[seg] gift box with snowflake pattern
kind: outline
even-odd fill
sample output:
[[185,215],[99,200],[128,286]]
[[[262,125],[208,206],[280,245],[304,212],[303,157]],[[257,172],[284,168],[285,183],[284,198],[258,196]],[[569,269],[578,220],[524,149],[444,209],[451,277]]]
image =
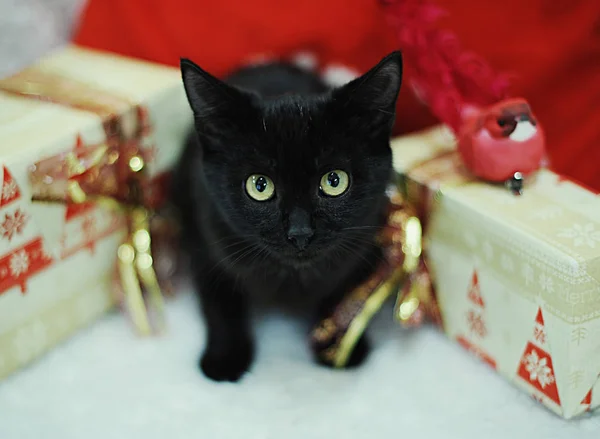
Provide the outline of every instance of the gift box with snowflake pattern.
[[527,180],[522,196],[515,196],[504,187],[476,181],[463,168],[446,131],[437,128],[421,134],[397,139],[392,142],[396,169],[400,176],[401,186],[407,197],[419,210],[425,233],[424,250],[442,315],[444,329],[448,336],[557,414],[570,419],[600,405],[600,196],[570,180],[546,170]]
[[[90,202],[81,204],[36,201],[37,192],[32,181],[33,172],[46,160],[69,155],[85,160],[88,151],[101,151],[115,125],[123,129],[125,141],[137,145],[151,156],[148,165],[152,178],[162,175],[175,161],[187,130],[191,125],[191,116],[178,70],[71,46],[52,53],[35,65],[9,78],[0,79],[0,313],[0,379],[34,360],[51,347],[110,308],[114,301],[112,293],[116,270],[117,249],[125,236],[126,228],[124,217],[119,211]],[[49,174],[43,183],[50,189],[57,189]],[[137,135],[126,134],[135,127]]]

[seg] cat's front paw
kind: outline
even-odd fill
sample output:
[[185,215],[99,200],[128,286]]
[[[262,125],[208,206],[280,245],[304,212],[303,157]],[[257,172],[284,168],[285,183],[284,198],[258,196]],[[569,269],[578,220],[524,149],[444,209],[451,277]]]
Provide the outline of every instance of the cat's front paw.
[[[354,368],[359,366],[363,364],[367,358],[369,354],[370,350],[370,343],[367,337],[363,335],[356,344],[344,368]],[[332,363],[329,362],[320,357],[317,357],[317,362],[322,365],[329,367],[334,367]]]
[[213,381],[222,382],[237,382],[249,369],[253,359],[253,350],[251,346],[246,346],[235,349],[220,350],[208,348],[203,355],[200,361],[200,367],[205,376]]

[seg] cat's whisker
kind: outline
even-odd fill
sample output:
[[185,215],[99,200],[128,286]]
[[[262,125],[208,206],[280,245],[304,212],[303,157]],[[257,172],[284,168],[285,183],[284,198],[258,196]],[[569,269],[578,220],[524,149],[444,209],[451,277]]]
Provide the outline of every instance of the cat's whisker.
[[344,241],[348,243],[352,243],[357,245],[359,244],[364,246],[365,244],[368,246],[372,247],[376,245],[375,237],[369,236],[370,237],[352,236],[347,236]]
[[[246,246],[232,253],[230,253],[225,256],[216,262],[214,264],[212,268],[208,271],[207,275],[212,273],[215,269],[222,268],[223,268],[223,264],[227,263],[229,258],[230,259],[236,256],[245,251],[249,248],[253,246],[251,244],[250,246]],[[228,268],[231,266],[227,265],[225,266]]]
[[368,235],[375,236],[383,230],[384,230],[384,226],[378,226],[380,227],[363,228],[359,228],[352,230],[350,230],[350,235]]
[[[239,259],[244,257],[245,254],[253,250],[253,246],[248,246],[223,258],[219,263],[215,264],[213,268],[208,272],[211,273],[214,269],[219,268],[220,272],[215,279],[216,284],[225,274],[226,270],[233,268]],[[242,254],[234,261],[227,261],[227,259],[236,255],[240,253]],[[236,285],[239,280],[239,273],[234,276]]]
[[376,239],[377,235],[371,232],[367,233],[355,233],[349,234],[344,236],[343,239],[349,239],[362,240],[363,242],[374,243]]
[[248,250],[244,253],[240,255],[231,263],[231,267],[233,267],[240,261],[245,258],[250,258],[248,257],[252,256],[255,251],[260,251],[262,247],[256,244],[251,244],[253,245],[248,246]]
[[358,247],[349,245],[349,244],[353,244],[350,242],[342,242],[338,245],[352,255],[359,257],[361,259],[370,266],[373,267],[373,262],[369,260],[366,256],[358,251]]
[[262,251],[261,249],[262,257],[258,262],[261,263],[265,261],[270,255],[270,251],[268,247],[267,246],[263,246]]
[[258,236],[256,235],[230,235],[223,237],[220,239],[216,239],[218,240],[208,242],[208,245],[214,245],[234,239],[239,240],[246,238],[253,238]]
[[220,250],[224,250],[229,249],[236,246],[241,245],[248,245],[248,243],[247,241],[243,239],[239,239],[238,241],[228,244],[229,245],[219,247]]

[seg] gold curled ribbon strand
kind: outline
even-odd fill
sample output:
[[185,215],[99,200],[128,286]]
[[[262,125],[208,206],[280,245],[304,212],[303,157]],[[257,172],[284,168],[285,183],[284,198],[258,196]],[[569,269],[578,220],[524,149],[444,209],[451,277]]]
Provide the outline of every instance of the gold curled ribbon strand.
[[410,275],[402,287],[398,290],[394,313],[395,318],[403,327],[407,328],[419,326],[427,316],[432,319],[435,323],[441,323],[437,307],[429,274],[424,268],[422,263],[418,270]]
[[[404,285],[399,286],[397,296],[394,312],[395,317],[401,324],[405,325],[414,319],[415,315],[423,305],[422,301],[424,298],[415,287],[417,283],[413,282],[415,272],[419,269],[423,249],[422,236],[422,229],[420,221],[417,217],[411,216],[406,221],[404,225],[404,235],[403,252],[405,256],[403,267],[406,278]],[[406,294],[406,285],[410,286],[409,292]]]
[[365,331],[367,326],[374,316],[381,308],[402,278],[404,274],[403,268],[398,268],[382,283],[376,289],[365,302],[361,311],[352,321],[340,341],[336,352],[333,358],[333,366],[340,369],[346,365],[357,342]]
[[[154,261],[151,251],[150,216],[150,211],[139,205],[128,209],[129,230],[130,232],[128,240],[122,247],[124,258],[119,252],[119,270],[124,291],[126,303],[132,316],[133,322],[138,331],[143,335],[150,335],[151,329],[149,311],[154,311],[156,318],[156,328],[159,333],[165,329],[164,308],[164,303],[162,294],[154,267]],[[129,159],[128,166],[132,172],[139,173],[145,171],[145,163],[142,157],[135,155]],[[144,302],[142,287],[146,290],[148,297],[148,308]]]
[[151,250],[150,217],[150,213],[146,208],[140,207],[136,207],[131,214],[132,227],[133,247],[136,255],[135,260],[136,270],[142,285],[148,293],[149,308],[156,313],[156,323],[158,332],[162,332],[165,328],[164,313],[164,303],[163,298],[154,267],[154,261]]
[[80,176],[94,167],[99,166],[105,155],[108,149],[108,145],[101,145],[100,147],[96,148],[88,159],[84,161],[80,160],[74,152],[70,152],[65,156],[64,160],[66,167],[66,176],[68,180],[67,187],[67,192],[70,200],[75,203],[82,203],[89,201],[89,197],[77,181],[73,180],[74,177]]
[[151,332],[151,327],[144,303],[142,290],[137,275],[135,267],[135,250],[130,242],[126,242],[121,244],[118,250],[118,267],[121,284],[125,294],[125,304],[130,313],[133,324],[141,335],[149,335]]
[[[420,220],[415,217],[415,222],[412,229],[407,225],[406,243],[408,254],[412,254],[413,258],[405,260],[405,265],[407,277],[403,285],[398,289],[394,313],[396,320],[404,327],[410,327],[419,326],[427,316],[438,325],[442,325],[441,315],[435,295],[430,274],[427,268],[423,245],[423,229]],[[428,183],[411,180],[410,174],[416,170],[440,160],[454,160],[454,154],[441,153],[418,164],[403,175],[404,185],[400,190],[411,206],[415,204],[421,204],[421,213],[427,217],[434,205],[439,204],[443,198],[444,191],[451,188],[464,186],[476,181],[457,170],[451,182],[434,179]],[[408,181],[420,189],[418,199],[414,199],[409,192]],[[414,251],[410,251],[410,245]]]
[[394,313],[395,318],[404,326],[411,326],[422,320],[421,316],[424,312],[424,307],[428,307],[429,302],[425,291],[420,288],[422,283],[415,281],[422,278],[416,274],[421,272],[423,249],[423,232],[421,222],[417,216],[413,215],[405,197],[398,192],[396,204],[399,209],[390,214],[388,221],[389,224],[402,231],[402,233],[393,237],[393,244],[400,244],[403,256],[402,271],[405,276],[404,282],[398,284],[398,289]]
[[67,178],[71,179],[71,178],[82,175],[86,172],[95,167],[100,165],[108,150],[108,146],[104,144],[93,149],[89,155],[83,160],[78,157],[75,152],[69,152],[64,159],[67,169]]
[[[129,215],[131,233],[129,239],[119,247],[118,256],[119,273],[125,296],[125,301],[132,318],[134,325],[141,335],[150,335],[152,331],[150,321],[149,310],[153,310],[156,315],[156,328],[158,332],[163,331],[165,327],[163,298],[156,274],[153,267],[153,258],[151,252],[151,240],[148,209],[140,207],[131,208]],[[142,287],[148,292],[149,308],[145,304]]]
[[406,221],[404,225],[404,242],[402,248],[405,257],[404,258],[403,268],[406,273],[413,273],[418,267],[422,252],[422,229],[420,220],[415,216],[410,216]]
[[[355,346],[373,317],[381,308],[385,302],[399,286],[404,278],[417,270],[419,265],[422,252],[422,231],[419,219],[415,216],[398,200],[395,210],[389,214],[388,225],[395,230],[392,234],[388,257],[389,270],[365,300],[359,312],[353,317],[338,343],[331,352],[333,366],[340,368],[346,365]],[[395,265],[396,257],[392,256],[395,252],[397,256],[401,251],[403,264]],[[347,300],[352,300],[354,295],[359,297],[362,293],[360,287],[349,296]],[[362,287],[369,286],[369,280]],[[379,276],[376,272],[373,276]]]

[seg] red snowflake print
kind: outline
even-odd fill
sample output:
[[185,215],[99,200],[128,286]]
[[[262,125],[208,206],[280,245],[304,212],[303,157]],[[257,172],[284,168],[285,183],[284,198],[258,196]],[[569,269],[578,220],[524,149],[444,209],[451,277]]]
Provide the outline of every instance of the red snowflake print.
[[24,212],[18,209],[12,215],[9,213],[5,214],[4,221],[0,225],[0,232],[4,238],[7,238],[10,242],[16,234],[21,234],[26,224],[28,217]]
[[485,337],[487,334],[487,329],[484,321],[482,316],[471,309],[467,314],[467,319],[469,326],[470,331],[481,338]]

